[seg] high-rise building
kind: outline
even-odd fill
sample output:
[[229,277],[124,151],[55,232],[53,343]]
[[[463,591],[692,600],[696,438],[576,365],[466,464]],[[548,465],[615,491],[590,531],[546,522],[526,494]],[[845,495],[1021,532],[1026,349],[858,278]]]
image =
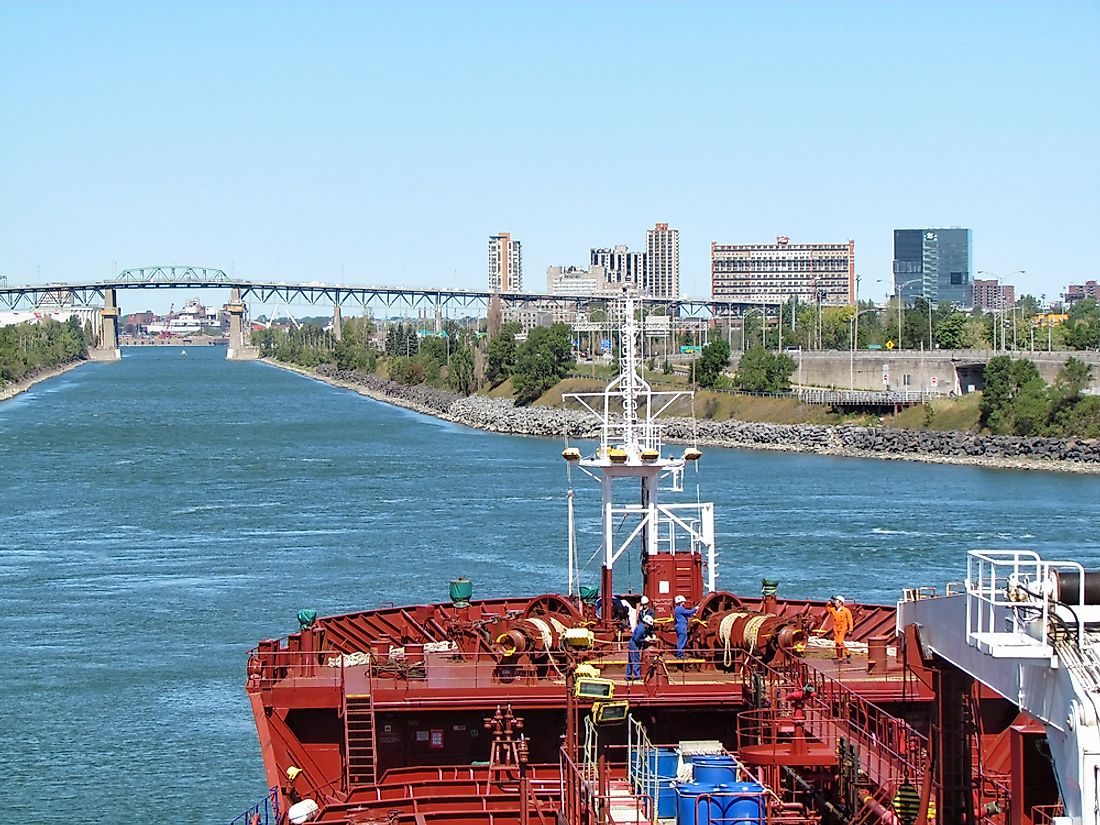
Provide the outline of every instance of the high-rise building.
[[617,291],[624,287],[639,288],[643,281],[643,274],[645,267],[645,253],[637,252],[630,252],[626,245],[619,245],[609,248],[591,248],[590,253],[590,267],[601,267],[605,274],[606,282],[606,289]]
[[927,228],[894,230],[894,255],[893,268],[895,292],[907,303],[917,298],[923,298],[934,304],[949,303],[969,308],[973,301],[971,230],[962,228]]
[[1071,306],[1080,300],[1091,297],[1095,300],[1100,301],[1100,284],[1095,280],[1088,280],[1081,284],[1071,284],[1067,286],[1067,291],[1063,294],[1063,298],[1066,304]]
[[712,297],[717,300],[742,301],[748,303],[782,303],[794,297],[801,302],[834,305],[853,304],[855,299],[854,241],[831,244],[792,244],[788,236],[779,236],[774,244],[720,244],[712,241],[711,256]]
[[641,291],[650,296],[664,298],[679,298],[679,255],[678,230],[669,228],[667,223],[657,223],[653,229],[646,231],[646,254],[644,262]]
[[503,232],[489,237],[489,274],[488,283],[490,292],[522,292],[522,268],[521,243],[511,237],[510,233]]
[[606,291],[606,274],[602,266],[594,265],[587,270],[572,266],[565,267],[557,266],[547,267],[547,293],[553,295],[580,295],[591,296]]
[[985,312],[994,311],[992,312],[1002,311],[1015,305],[1015,286],[1008,284],[1003,284],[998,280],[991,280],[975,279],[973,282],[971,307]]

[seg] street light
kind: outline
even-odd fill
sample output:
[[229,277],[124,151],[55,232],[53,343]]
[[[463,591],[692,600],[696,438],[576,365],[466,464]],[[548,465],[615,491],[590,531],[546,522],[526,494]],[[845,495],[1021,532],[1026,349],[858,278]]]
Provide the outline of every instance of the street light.
[[743,314],[742,319],[742,352],[746,352],[746,332],[747,320],[753,312],[759,312],[762,317],[762,347],[766,348],[766,316],[763,309],[759,307],[752,307]]
[[[977,274],[991,275],[995,278],[997,289],[997,298],[998,324],[1001,328],[1001,351],[1006,350],[1006,338],[1004,328],[1004,292],[1001,283],[1003,277],[992,271],[979,270]],[[996,332],[996,328],[994,328],[993,350],[997,352]],[[1019,270],[1008,274],[1026,274],[1026,270]],[[1016,345],[1015,338],[1015,324],[1013,324],[1014,328],[1014,350]]]
[[860,315],[879,311],[876,307],[856,312],[850,320],[850,391],[854,391],[854,356],[856,339],[858,328],[858,319]]
[[906,281],[900,284],[897,289],[898,307],[898,349],[902,350],[902,310],[905,303],[903,295],[903,291],[906,286],[923,281],[923,278],[915,278]]

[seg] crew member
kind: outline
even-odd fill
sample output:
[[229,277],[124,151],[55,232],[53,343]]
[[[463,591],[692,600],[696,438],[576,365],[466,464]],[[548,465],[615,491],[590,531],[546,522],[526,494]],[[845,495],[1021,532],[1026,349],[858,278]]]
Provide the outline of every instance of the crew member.
[[833,620],[833,633],[837,660],[851,660],[851,653],[847,648],[845,642],[847,635],[852,629],[854,625],[854,619],[850,609],[845,604],[845,599],[839,595],[835,595],[826,606],[826,610]]
[[654,620],[652,616],[646,615],[639,621],[631,634],[628,646],[628,664],[626,672],[626,680],[641,679],[641,648],[653,634],[653,626]]
[[620,599],[621,606],[625,609],[628,627],[624,628],[633,633],[637,626],[639,618],[639,609],[626,599]]
[[677,595],[674,600],[674,605],[675,628],[677,636],[677,641],[675,658],[684,658],[688,634],[688,621],[696,612],[697,608],[687,608],[686,599],[683,595]]
[[655,619],[655,615],[651,605],[649,597],[645,595],[641,596],[639,610],[639,618],[643,618],[647,615]]
[[285,787],[285,796],[289,799],[291,803],[296,803],[302,800],[301,794],[295,786],[296,781],[303,772],[301,768],[291,765],[286,771],[287,783]]

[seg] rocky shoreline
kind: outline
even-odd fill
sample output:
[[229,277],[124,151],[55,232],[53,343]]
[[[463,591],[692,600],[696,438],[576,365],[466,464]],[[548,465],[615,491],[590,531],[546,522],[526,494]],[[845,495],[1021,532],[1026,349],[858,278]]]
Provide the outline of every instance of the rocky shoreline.
[[76,360],[52,369],[40,371],[31,376],[20,381],[0,386],[0,402],[8,400],[28,390],[36,384],[62,374],[88,362],[87,360]]
[[[823,455],[1077,473],[1100,474],[1100,439],[1067,439],[984,435],[966,432],[941,432],[877,427],[773,424],[736,421],[723,421],[666,419],[665,438],[671,441],[732,448],[817,453]],[[266,362],[386,402],[478,429],[505,434],[584,439],[598,437],[592,418],[581,411],[544,407],[517,407],[508,399],[466,396],[426,386],[407,386],[369,374],[337,369],[326,365],[310,370],[265,358]]]

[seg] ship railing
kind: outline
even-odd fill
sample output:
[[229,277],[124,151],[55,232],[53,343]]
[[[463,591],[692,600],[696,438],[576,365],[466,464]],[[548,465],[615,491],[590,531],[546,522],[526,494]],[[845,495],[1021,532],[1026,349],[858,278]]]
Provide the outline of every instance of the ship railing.
[[1008,783],[1009,777],[993,776],[983,773],[976,778],[975,789],[976,814],[979,825],[1002,825],[1006,820],[1011,807],[1011,789]]
[[[1080,563],[1069,561],[1044,561],[1035,551],[981,549],[968,552],[966,585],[967,597],[966,629],[968,644],[976,647],[1004,643],[1020,647],[1024,641],[1041,647],[1047,645],[1055,583],[1059,573],[1070,573],[1069,579],[1076,577],[1076,605],[1085,605],[1085,571]],[[1086,624],[1078,610],[1069,614],[1057,613],[1059,620],[1069,626],[1080,651],[1086,648]]]
[[1064,816],[1064,809],[1061,803],[1033,806],[1031,810],[1031,820],[1034,825],[1053,825],[1057,818]]
[[279,805],[279,790],[278,786],[272,786],[265,797],[232,820],[228,825],[277,825],[281,817]]
[[[355,654],[349,655],[336,650],[296,650],[280,648],[276,639],[271,643],[264,643],[249,653],[248,670],[248,687],[266,690],[288,681],[309,683],[315,685],[343,686],[345,682],[345,667],[354,662]],[[366,664],[365,657],[361,663]]]
[[[464,651],[410,652],[408,647],[390,654],[371,654],[362,662],[352,656],[346,656],[346,682],[356,691],[367,692],[366,678],[373,686],[416,692],[451,691],[460,689],[544,687],[550,684],[564,684],[568,665],[566,654],[561,651],[534,650],[531,655],[509,658],[490,651]],[[683,659],[674,658],[672,647],[643,649],[640,663],[647,681],[658,679],[663,685],[697,684],[699,671],[713,673],[716,679],[736,683],[738,679],[734,672],[722,673],[715,668],[722,663],[723,653],[712,648],[687,649]],[[622,679],[629,661],[628,643],[625,638],[602,646],[590,663],[602,670],[607,678]],[[745,657],[741,651],[733,650],[732,671]],[[369,669],[356,667],[369,661]]]
[[909,724],[866,699],[841,682],[800,660],[794,660],[779,670],[756,660],[752,668],[765,674],[774,684],[773,690],[775,694],[794,688],[813,687],[812,696],[804,704],[806,714],[814,712],[822,722],[827,719],[838,735],[857,745],[864,770],[894,781],[907,777],[914,781],[929,769],[929,744],[927,738],[912,728]]
[[[624,745],[606,747],[607,756],[603,764],[608,777],[603,783],[598,774],[571,758],[565,746],[560,750],[561,776],[561,809],[565,825],[651,825],[656,814],[654,800],[629,785],[629,781],[612,781],[627,777],[628,764],[616,756],[627,752]],[[757,825],[764,822],[774,825],[808,825],[819,822],[819,818],[807,812],[802,804],[783,800],[770,788],[760,782],[758,788],[734,789],[701,795],[696,801],[696,821],[708,821],[715,825]],[[746,773],[742,778],[747,781],[759,781],[760,777]],[[735,802],[754,810],[741,813]]]

